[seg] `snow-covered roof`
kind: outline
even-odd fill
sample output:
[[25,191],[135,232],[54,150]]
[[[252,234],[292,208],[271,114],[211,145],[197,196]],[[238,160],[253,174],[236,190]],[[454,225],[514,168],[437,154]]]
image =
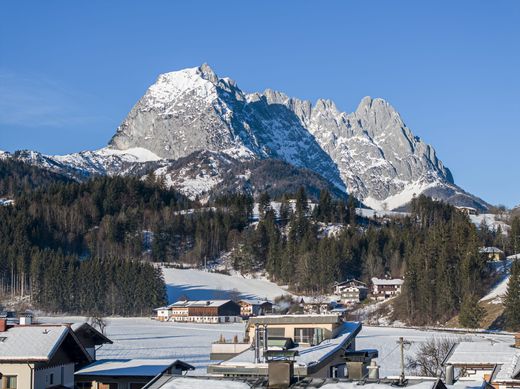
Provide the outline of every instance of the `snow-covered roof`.
[[[306,367],[319,363],[342,348],[354,338],[361,329],[361,323],[353,322],[345,322],[342,326],[340,331],[336,337],[331,339],[326,339],[316,346],[306,347],[300,346],[290,350],[298,351],[298,355],[295,358],[295,366]],[[220,363],[222,367],[228,366],[255,367],[263,364],[255,364],[255,354],[253,349],[247,349],[247,350],[230,359]]]
[[205,389],[209,388],[214,389],[248,389],[252,387],[248,383],[235,380],[228,380],[211,377],[190,377],[166,376],[162,380],[156,382],[145,388],[154,389]]
[[186,300],[181,300],[169,305],[167,308],[190,307],[219,307],[227,303],[233,301],[228,299],[229,300],[196,300],[192,301]]
[[484,247],[480,249],[479,248],[479,253],[502,253],[504,252],[500,249],[495,247]]
[[338,324],[342,321],[337,314],[299,314],[297,315],[271,315],[259,316],[250,318],[248,322],[248,326],[255,324],[324,324]]
[[520,259],[520,253],[512,255],[511,255],[507,257],[507,259],[512,260],[516,260]]
[[351,279],[340,282],[335,282],[334,285],[339,287],[353,284],[357,286],[365,286],[367,285],[363,282],[355,279]]
[[77,371],[74,375],[85,376],[121,376],[136,377],[140,376],[147,377],[154,377],[164,372],[180,361],[173,359],[107,359],[105,360],[99,360]]
[[50,360],[69,332],[69,328],[63,325],[49,326],[44,326],[36,325],[34,326],[17,326],[10,328],[4,332],[0,332],[0,361],[46,361]]
[[95,328],[87,322],[75,322],[70,327],[79,338],[81,340],[82,337],[87,337],[97,345],[108,344],[114,343],[102,333]]
[[488,365],[503,364],[509,362],[515,353],[520,353],[520,350],[514,348],[509,344],[505,343],[471,342],[459,342],[454,348],[445,363],[455,365]]
[[251,305],[262,305],[267,303],[268,304],[273,304],[269,301],[265,300],[244,299],[240,299],[239,303],[243,303]]
[[405,282],[404,281],[403,279],[381,279],[374,277],[371,280],[373,285],[401,285]]

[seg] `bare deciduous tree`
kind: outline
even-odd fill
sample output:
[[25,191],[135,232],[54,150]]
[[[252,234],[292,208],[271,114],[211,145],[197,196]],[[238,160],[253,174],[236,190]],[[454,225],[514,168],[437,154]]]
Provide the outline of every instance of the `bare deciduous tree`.
[[95,315],[93,316],[88,318],[88,322],[92,327],[96,328],[103,334],[105,334],[105,329],[107,325],[106,319],[99,315]]
[[420,344],[414,358],[407,357],[407,369],[418,375],[444,378],[444,370],[442,366],[442,362],[446,357],[451,349],[455,344],[467,340],[462,338],[442,337],[433,337]]

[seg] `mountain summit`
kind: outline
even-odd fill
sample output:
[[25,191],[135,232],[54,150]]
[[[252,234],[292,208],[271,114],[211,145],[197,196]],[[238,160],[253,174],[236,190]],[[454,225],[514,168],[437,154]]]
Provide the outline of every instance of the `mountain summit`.
[[393,107],[383,99],[364,97],[355,112],[347,113],[339,111],[333,101],[320,99],[315,103],[290,97],[280,92],[268,89],[261,93],[244,93],[230,78],[219,78],[206,63],[199,67],[162,74],[132,109],[110,142],[110,147],[121,150],[139,147],[147,149],[162,158],[177,159],[202,150],[221,152],[240,159],[263,158],[280,159],[299,167],[307,168],[323,176],[337,187],[353,194],[370,206],[377,209],[393,209],[404,205],[415,195],[426,193],[459,204],[469,204],[482,208],[486,203],[469,195],[454,185],[452,174],[438,158],[434,149],[413,134]]
[[[164,176],[166,182],[193,197],[209,192],[218,186],[232,187],[229,172],[233,171],[242,180],[239,187],[251,187],[250,174],[251,161],[281,160],[300,169],[307,169],[322,177],[332,185],[336,191],[352,194],[374,209],[397,209],[407,204],[415,195],[424,194],[458,205],[467,205],[483,210],[488,206],[485,202],[465,192],[455,184],[451,173],[438,158],[434,149],[412,133],[396,110],[384,99],[364,97],[355,111],[351,113],[341,112],[331,100],[318,99],[316,103],[291,97],[270,88],[261,93],[244,93],[232,79],[218,77],[208,64],[198,67],[161,74],[135,105],[116,131],[107,148],[62,156],[46,156],[31,152],[18,152],[18,158],[75,176],[87,176],[91,174],[139,174],[154,167],[155,174]],[[262,172],[269,170],[264,162]]]

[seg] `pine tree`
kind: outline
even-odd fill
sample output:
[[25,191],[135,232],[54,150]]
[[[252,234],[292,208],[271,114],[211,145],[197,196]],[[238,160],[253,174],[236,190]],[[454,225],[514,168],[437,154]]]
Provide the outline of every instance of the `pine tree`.
[[460,311],[459,316],[459,323],[463,326],[469,328],[478,328],[481,320],[485,312],[483,308],[478,305],[479,300],[477,296],[473,294],[467,294],[464,298],[462,302]]
[[505,311],[504,311],[506,322],[507,327],[514,331],[520,331],[520,260],[515,260],[512,265],[510,278],[508,283],[508,287],[504,303]]

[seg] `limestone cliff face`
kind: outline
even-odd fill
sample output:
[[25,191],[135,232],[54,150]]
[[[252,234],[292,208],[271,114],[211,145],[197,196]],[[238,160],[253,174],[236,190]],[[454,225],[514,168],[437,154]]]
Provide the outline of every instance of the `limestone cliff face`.
[[[353,113],[340,112],[332,101],[320,99],[314,104],[269,89],[261,93],[246,94],[230,78],[219,78],[209,66],[205,64],[199,67],[162,74],[135,105],[119,127],[106,148],[63,156],[45,156],[31,152],[20,153],[20,158],[58,170],[67,170],[73,174],[131,174],[141,170],[138,164],[155,161],[162,167],[191,155],[206,151],[212,153],[216,161],[224,161],[226,157],[238,161],[279,159],[299,168],[306,168],[323,177],[339,190],[353,195],[375,209],[390,209],[399,208],[421,193],[459,205],[467,205],[485,209],[488,204],[455,185],[451,173],[438,158],[434,149],[413,134],[393,107],[383,99],[364,97]],[[198,189],[211,190],[210,177],[206,186],[196,174],[193,157],[189,168],[176,172],[169,169],[158,170],[184,178],[171,180],[171,185],[177,187],[186,186],[188,182],[198,182],[193,188],[183,188],[195,195]],[[216,174],[223,174],[225,163],[215,163]],[[178,162],[170,165],[180,170]]]

